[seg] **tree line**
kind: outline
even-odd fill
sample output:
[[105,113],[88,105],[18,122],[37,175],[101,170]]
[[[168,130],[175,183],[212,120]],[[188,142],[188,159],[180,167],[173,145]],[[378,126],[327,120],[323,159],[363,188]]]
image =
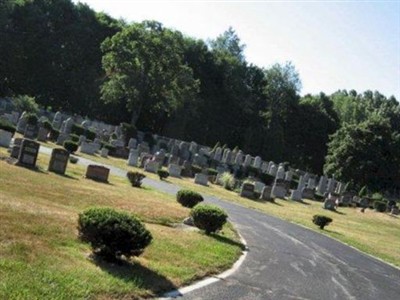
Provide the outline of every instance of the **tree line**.
[[219,142],[233,148],[237,146],[245,152],[278,162],[289,162],[291,166],[319,174],[324,173],[350,183],[357,189],[365,185],[372,190],[395,190],[400,188],[400,109],[397,100],[372,91],[362,92],[340,90],[330,95],[323,94],[300,96],[301,82],[295,67],[290,63],[261,68],[246,61],[243,43],[231,27],[215,39],[207,42],[186,36],[155,21],[128,23],[94,11],[84,4],[75,4],[68,0],[2,0],[0,4],[0,96],[31,95],[43,107],[54,110],[63,110],[112,123],[129,122],[142,130],[209,145]]

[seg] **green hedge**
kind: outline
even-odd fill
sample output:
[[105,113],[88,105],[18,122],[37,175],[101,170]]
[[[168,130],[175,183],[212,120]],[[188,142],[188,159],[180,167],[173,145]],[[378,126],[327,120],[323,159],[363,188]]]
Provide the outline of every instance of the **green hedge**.
[[222,229],[223,225],[226,223],[228,216],[225,211],[218,207],[213,205],[203,204],[199,204],[194,207],[191,211],[191,216],[196,227],[205,231],[206,235],[217,231],[218,230]]
[[190,208],[194,207],[196,205],[204,200],[202,196],[198,193],[190,190],[182,189],[176,194],[176,198],[177,200],[182,206]]

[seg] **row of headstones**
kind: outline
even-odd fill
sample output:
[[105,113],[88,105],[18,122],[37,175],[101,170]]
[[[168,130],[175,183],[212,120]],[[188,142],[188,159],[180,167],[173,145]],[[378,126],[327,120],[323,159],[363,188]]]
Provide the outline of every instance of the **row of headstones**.
[[[20,139],[16,138],[14,142],[11,152],[11,157],[17,159],[18,164],[30,168],[35,168],[40,148],[40,144],[34,141],[27,139]],[[68,151],[60,148],[56,148],[52,150],[52,151],[48,167],[48,171],[63,175],[65,174],[70,155]],[[95,165],[88,165],[86,172],[86,177],[92,179],[103,182],[108,182],[108,179],[110,171],[109,169],[103,166]]]

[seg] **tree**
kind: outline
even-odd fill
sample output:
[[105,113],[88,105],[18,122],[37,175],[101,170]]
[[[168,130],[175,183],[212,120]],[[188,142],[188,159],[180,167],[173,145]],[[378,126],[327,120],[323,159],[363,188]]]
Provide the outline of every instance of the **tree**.
[[393,190],[400,187],[400,134],[392,130],[389,121],[390,120],[374,117],[358,125],[352,124],[346,124],[333,135],[328,146],[328,153],[324,169],[327,174],[334,175],[338,179],[347,182],[353,182],[355,188],[359,189],[364,186],[368,186],[372,192],[384,190]]
[[148,116],[169,116],[186,101],[190,100],[196,93],[198,88],[198,82],[193,79],[192,70],[183,62],[183,38],[180,33],[163,27],[160,23],[153,21],[146,21],[139,24],[134,24],[125,28],[111,38],[106,39],[102,45],[103,57],[103,67],[106,72],[106,80],[101,87],[102,99],[107,102],[124,102],[127,108],[132,114],[131,122],[134,126],[139,119]]

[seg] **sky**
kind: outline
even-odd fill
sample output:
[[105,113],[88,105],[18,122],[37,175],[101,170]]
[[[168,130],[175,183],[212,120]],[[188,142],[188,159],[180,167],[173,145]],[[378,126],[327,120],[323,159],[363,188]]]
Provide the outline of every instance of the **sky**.
[[244,53],[247,61],[261,67],[267,68],[276,63],[283,64],[290,61],[294,64],[302,82],[301,95],[322,93],[330,94],[340,89],[355,89],[358,93],[368,90],[377,90],[388,97],[394,95],[400,102],[400,0],[392,1],[235,1],[145,1],[123,0],[72,0],[88,4],[95,11],[102,11],[115,18],[121,18],[128,22],[140,22],[144,20],[155,20],[161,22],[164,26],[178,30],[188,36],[205,40],[214,39],[231,26],[236,32],[242,43],[246,45]]

